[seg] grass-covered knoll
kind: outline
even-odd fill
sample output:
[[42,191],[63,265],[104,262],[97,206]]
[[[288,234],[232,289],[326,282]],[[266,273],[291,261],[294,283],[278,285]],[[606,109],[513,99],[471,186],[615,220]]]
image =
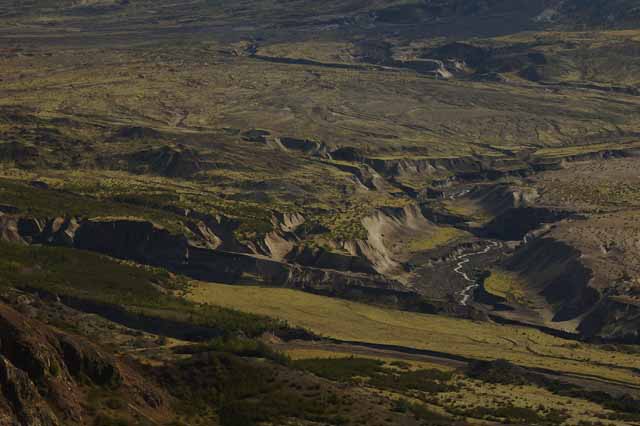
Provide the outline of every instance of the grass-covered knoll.
[[447,244],[459,239],[470,236],[469,234],[456,228],[450,227],[440,227],[436,229],[434,234],[423,239],[415,240],[409,242],[408,247],[409,251],[414,252],[419,252],[434,249]]
[[636,367],[639,360],[636,355],[611,353],[588,344],[577,343],[554,337],[532,329],[469,321],[439,316],[389,310],[351,302],[313,295],[292,290],[252,287],[242,287],[194,282],[187,298],[202,303],[213,303],[218,305],[283,319],[294,325],[303,327],[321,335],[343,340],[379,343],[431,350],[474,358],[485,359],[505,358],[519,365],[552,369],[570,374],[584,374],[631,383],[640,383],[627,369]]
[[525,294],[526,284],[517,274],[502,270],[492,269],[489,276],[484,280],[484,289],[492,295],[499,297],[508,301],[520,304],[525,303]]
[[230,334],[240,331],[249,336],[257,336],[268,330],[277,330],[285,325],[281,322],[257,315],[241,313],[233,309],[195,304],[173,295],[173,292],[182,292],[186,290],[186,282],[170,275],[165,271],[131,265],[96,254],[72,249],[49,247],[32,247],[0,242],[0,285],[6,288],[13,287],[45,292],[110,306],[119,306],[133,314],[161,318],[210,327],[223,333]]

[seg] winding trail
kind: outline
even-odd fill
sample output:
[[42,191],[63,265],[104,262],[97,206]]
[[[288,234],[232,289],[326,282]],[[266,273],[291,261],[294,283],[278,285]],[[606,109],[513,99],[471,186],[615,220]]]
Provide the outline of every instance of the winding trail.
[[472,297],[473,293],[479,286],[478,281],[468,276],[468,274],[463,271],[464,265],[471,261],[471,257],[485,254],[501,246],[500,243],[493,241],[489,241],[489,245],[482,250],[477,252],[467,253],[461,255],[455,258],[458,262],[456,267],[453,271],[463,277],[467,281],[472,283],[466,287],[458,294],[461,296],[460,305],[467,306]]

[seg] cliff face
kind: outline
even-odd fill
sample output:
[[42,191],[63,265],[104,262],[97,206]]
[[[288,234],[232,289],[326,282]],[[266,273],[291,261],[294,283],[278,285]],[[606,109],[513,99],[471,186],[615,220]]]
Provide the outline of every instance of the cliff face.
[[130,409],[144,412],[164,406],[164,397],[129,367],[86,340],[54,329],[22,314],[6,304],[0,302],[0,425],[23,425],[46,426],[91,424],[93,414],[87,408],[87,399],[89,390],[96,387],[115,391],[127,391],[130,397]]
[[154,226],[151,222],[128,220],[115,220],[111,221],[89,220],[83,222],[74,235],[73,244],[76,248],[99,252],[120,258],[158,265],[173,265],[180,264],[188,255],[186,238],[179,236],[175,236],[166,230]]
[[565,321],[575,319],[590,310],[600,298],[599,292],[590,286],[593,273],[580,259],[582,254],[577,250],[560,241],[549,238],[540,238],[524,246],[509,259],[506,264],[509,269],[518,272],[521,276],[526,277],[532,289],[544,296],[550,306],[553,306],[553,321]]
[[[6,241],[54,245],[96,252],[122,259],[160,267],[200,280],[226,284],[255,283],[294,288],[317,293],[351,299],[379,301],[393,305],[415,309],[420,297],[401,284],[380,274],[378,268],[371,266],[366,250],[369,246],[362,241],[365,253],[359,252],[351,256],[307,249],[302,246],[295,249],[293,244],[285,250],[286,254],[278,258],[274,256],[274,237],[267,238],[267,245],[271,250],[272,259],[264,255],[224,250],[240,246],[235,240],[221,241],[217,246],[212,244],[207,247],[197,246],[184,235],[174,234],[147,221],[131,219],[97,219],[85,220],[69,218],[40,219],[6,215],[0,218],[0,238]],[[290,228],[296,226],[303,219],[297,218],[284,218],[278,235],[291,235]],[[391,221],[392,225],[403,229],[408,226],[401,221],[411,220],[402,215],[403,220]],[[372,253],[379,253],[371,248]]]
[[636,344],[640,341],[640,302],[637,298],[633,299],[624,297],[617,297],[606,297],[598,303],[595,307],[584,319],[579,327],[579,331],[584,335],[588,337],[596,336]]

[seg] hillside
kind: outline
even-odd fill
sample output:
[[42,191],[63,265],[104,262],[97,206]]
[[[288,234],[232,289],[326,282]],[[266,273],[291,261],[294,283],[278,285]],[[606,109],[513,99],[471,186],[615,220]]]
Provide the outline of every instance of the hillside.
[[417,425],[640,425],[640,309],[638,156],[640,148],[640,1],[375,0],[311,1],[32,0],[0,3],[0,374],[0,425]]

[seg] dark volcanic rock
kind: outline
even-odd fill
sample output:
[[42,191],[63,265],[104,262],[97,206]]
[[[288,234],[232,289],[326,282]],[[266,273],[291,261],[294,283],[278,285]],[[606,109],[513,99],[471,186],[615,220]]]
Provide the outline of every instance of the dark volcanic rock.
[[35,165],[39,159],[39,154],[38,149],[32,146],[28,146],[14,141],[15,142],[1,143],[0,146],[0,162],[6,162],[15,163],[22,167],[29,167]]
[[173,148],[169,146],[165,146],[160,148],[139,152],[131,156],[130,159],[134,166],[141,163],[143,169],[147,168],[154,173],[169,177],[181,177],[186,178],[191,177],[198,172],[202,170],[202,165],[197,151],[184,147]]
[[633,344],[640,344],[640,303],[639,303],[628,298],[612,296],[614,297],[604,297],[584,318],[581,322],[578,328],[581,334],[588,338],[597,337]]
[[286,148],[291,150],[300,151],[312,156],[323,158],[330,158],[329,151],[328,147],[324,143],[316,141],[306,139],[302,139],[287,137],[281,137],[280,140],[281,144]]
[[88,378],[94,383],[101,386],[116,387],[122,383],[123,379],[113,360],[102,354],[94,348],[86,345],[86,342],[81,342],[66,335],[59,335],[59,341],[63,359],[65,364],[73,376],[77,379]]
[[336,160],[342,161],[355,162],[363,162],[365,159],[364,155],[354,147],[341,147],[331,152],[331,157]]
[[[136,405],[137,409],[156,408],[164,404],[164,398],[132,368],[83,338],[56,330],[36,320],[28,318],[4,303],[0,303],[0,425],[54,426],[72,424],[89,424],[92,414],[86,410],[86,385],[97,386],[105,390],[115,390],[123,387],[130,397],[130,403]],[[154,400],[153,406],[149,401]]]
[[0,212],[0,240],[4,241],[13,242],[24,242],[20,234],[19,229],[18,222],[15,217],[3,215]]
[[517,251],[507,260],[506,265],[510,270],[516,271],[524,277],[532,277],[536,281],[531,283],[538,293],[544,296],[550,305],[554,306],[554,321],[563,321],[574,319],[587,312],[601,299],[598,291],[590,286],[593,272],[580,261],[581,253],[574,248],[562,242],[547,238],[539,238],[525,245]]
[[123,259],[128,259],[144,263],[171,267],[183,263],[186,259],[188,252],[187,248],[188,242],[183,236],[176,236],[164,229],[156,227],[151,222],[124,219],[102,220],[90,220],[83,222],[75,235],[75,247],[82,249],[99,252]]
[[60,424],[59,420],[45,401],[40,394],[36,386],[30,379],[27,373],[17,368],[8,360],[4,357],[0,355],[0,424],[10,426],[28,425],[49,426],[56,426]]
[[313,248],[306,246],[300,246],[288,254],[286,258],[288,261],[302,265],[325,269],[330,269],[342,271],[347,271],[359,273],[368,273],[372,274],[376,272],[370,264],[362,258],[357,256],[349,256],[337,253],[333,253],[321,248]]
[[476,46],[470,44],[459,42],[456,42],[448,44],[430,50],[421,55],[425,58],[431,58],[445,60],[453,59],[465,62],[468,66],[477,67],[484,63],[487,58],[491,53],[490,49]]
[[116,131],[114,135],[115,138],[124,139],[158,139],[163,135],[158,131],[150,128],[138,126],[126,126],[128,127],[123,127]]
[[269,131],[256,129],[252,129],[242,133],[242,139],[249,142],[263,143],[265,144],[267,143],[267,139],[270,135]]

